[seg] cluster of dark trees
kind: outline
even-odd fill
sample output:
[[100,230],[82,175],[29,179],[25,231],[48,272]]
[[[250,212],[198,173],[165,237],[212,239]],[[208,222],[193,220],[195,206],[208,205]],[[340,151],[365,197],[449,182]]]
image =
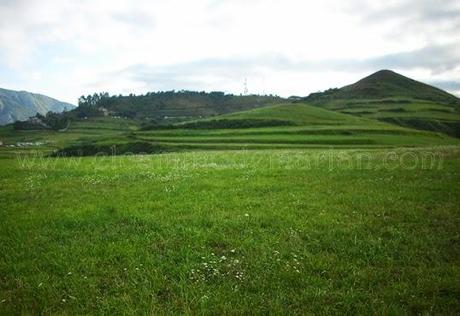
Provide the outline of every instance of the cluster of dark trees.
[[301,98],[300,101],[304,100],[311,101],[319,101],[319,100],[323,101],[327,100],[334,99],[335,96],[338,91],[339,93],[340,89],[338,88],[331,88],[322,92],[318,92],[312,93],[305,98]]
[[91,117],[98,116],[102,116],[103,114],[99,108],[103,107],[108,104],[110,97],[109,93],[105,92],[100,93],[94,93],[93,95],[81,96],[78,100],[78,107],[72,111],[72,114],[79,118]]
[[70,122],[70,118],[66,114],[66,112],[60,113],[55,113],[50,111],[45,115],[38,113],[34,116],[25,121],[16,121],[13,125],[14,129],[19,130],[32,130],[43,129],[64,130],[69,126]]
[[108,99],[110,97],[109,93],[105,92],[101,92],[103,93],[95,93],[92,95],[85,96],[81,96],[78,100],[78,106],[88,107],[92,107],[99,106],[101,102]]
[[108,92],[94,93],[93,95],[81,96],[78,100],[78,105],[85,107],[99,107],[105,104],[109,104],[113,103],[113,101],[121,99],[129,99],[133,101],[143,99],[148,99],[162,97],[193,96],[208,96],[214,99],[230,98],[235,96],[232,94],[225,94],[224,92],[218,91],[210,92],[208,93],[204,91],[199,92],[195,91],[182,90],[178,91],[172,90],[170,91],[149,92],[144,95],[140,95],[138,96],[132,93],[126,96],[121,95],[115,96],[116,95],[110,96]]
[[64,113],[60,113],[48,112],[45,116],[41,116],[42,121],[53,129],[56,130],[61,130],[67,128],[70,121],[68,117]]

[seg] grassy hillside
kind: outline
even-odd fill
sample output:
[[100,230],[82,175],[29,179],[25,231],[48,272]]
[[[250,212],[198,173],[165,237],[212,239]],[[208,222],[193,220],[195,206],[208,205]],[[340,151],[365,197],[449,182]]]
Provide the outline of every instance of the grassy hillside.
[[[290,148],[288,147],[303,148],[322,146],[360,146],[364,147],[385,146],[442,144],[457,143],[457,140],[445,136],[403,128],[394,125],[326,110],[305,104],[285,104],[225,115],[216,118],[177,124],[175,129],[163,130],[141,131],[135,133],[136,137],[145,141],[155,142],[160,144],[181,145],[191,148],[195,147],[200,148],[267,148],[274,147]],[[226,122],[230,126],[232,121],[236,121],[240,124],[245,121],[252,122],[269,122],[273,120],[279,120],[286,123],[285,126],[274,126],[250,128],[218,128],[210,129],[209,126],[218,125],[210,122]]]
[[[48,139],[48,152],[59,150],[57,155],[93,155],[99,152],[122,154],[127,152],[136,153],[157,153],[175,151],[206,150],[253,149],[298,148],[338,147],[343,148],[359,147],[363,148],[409,146],[425,146],[458,144],[460,140],[440,134],[405,128],[373,120],[335,112],[304,104],[284,104],[184,123],[177,123],[172,127],[149,130],[139,129],[139,122],[131,120],[104,118],[85,120],[76,122],[64,133],[45,133],[35,132],[30,134],[24,131],[14,137],[21,135],[23,141],[29,136],[36,140],[41,138]],[[276,126],[270,125],[274,120],[281,124]],[[268,122],[269,126],[262,126]],[[231,124],[237,122],[236,126]]]
[[324,101],[342,99],[379,99],[393,97],[403,97],[411,99],[416,99],[432,101],[447,104],[453,104],[460,105],[458,98],[440,89],[414,80],[392,71],[388,70],[381,70],[364,78],[353,84],[337,89],[331,89],[321,93],[315,93],[310,95],[306,100],[313,101]]
[[325,125],[348,125],[353,124],[362,125],[366,124],[365,120],[351,116],[333,112],[311,106],[307,104],[283,104],[256,109],[247,111],[229,114],[221,116],[217,119],[262,119],[269,120],[274,119],[283,120],[298,125],[306,126]]
[[310,103],[328,109],[358,116],[381,120],[399,125],[418,129],[435,131],[458,137],[460,137],[460,100],[454,96],[437,88],[424,84],[390,71],[384,70],[371,75],[351,85],[338,89],[331,89],[321,93],[312,94],[304,100]]
[[447,105],[429,101],[418,100],[388,99],[380,100],[363,100],[356,102],[350,102],[344,106],[338,102],[329,104],[328,108],[336,110],[341,112],[384,121],[403,126],[411,127],[425,130],[438,131],[453,136],[460,137],[460,112],[458,108]]

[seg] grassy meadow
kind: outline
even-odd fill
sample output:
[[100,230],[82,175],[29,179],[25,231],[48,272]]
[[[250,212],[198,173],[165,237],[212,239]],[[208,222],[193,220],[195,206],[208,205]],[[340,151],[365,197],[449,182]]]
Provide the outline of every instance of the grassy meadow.
[[[114,117],[93,117],[73,120],[66,131],[38,130],[14,130],[11,125],[0,127],[0,267],[0,315],[43,314],[73,315],[84,314],[357,314],[460,314],[460,253],[458,229],[460,225],[460,144],[459,139],[443,133],[409,128],[375,119],[382,113],[382,107],[367,115],[334,111],[298,102],[272,105],[234,113],[179,122],[165,126],[150,124],[145,120]],[[389,113],[400,115],[401,111],[388,108]],[[358,109],[350,106],[348,112]]]
[[460,223],[459,194],[460,146],[438,146],[414,148],[346,149],[204,151],[131,156],[50,158],[39,155],[4,156],[0,160],[0,314],[267,314],[453,314],[460,314],[460,253],[458,228]]

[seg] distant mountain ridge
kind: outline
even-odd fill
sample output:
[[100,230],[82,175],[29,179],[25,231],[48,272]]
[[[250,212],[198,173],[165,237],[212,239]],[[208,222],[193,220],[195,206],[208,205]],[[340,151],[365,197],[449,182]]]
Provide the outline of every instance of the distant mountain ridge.
[[40,94],[32,93],[25,91],[17,91],[4,89],[0,88],[0,125],[4,125],[18,121],[25,120],[32,116],[36,115],[37,113],[44,114],[50,111],[55,112],[62,112],[65,110],[70,110],[75,108],[75,106],[69,103],[59,101],[50,97]]

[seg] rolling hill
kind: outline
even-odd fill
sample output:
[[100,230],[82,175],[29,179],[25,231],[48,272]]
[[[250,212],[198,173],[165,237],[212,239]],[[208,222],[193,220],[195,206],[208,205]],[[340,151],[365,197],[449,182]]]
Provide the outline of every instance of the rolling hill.
[[[142,127],[142,121],[132,119],[108,117],[95,117],[73,120],[68,129],[63,132],[48,130],[14,130],[12,125],[0,127],[0,139],[5,144],[0,149],[0,156],[9,156],[38,150],[47,155],[60,156],[86,156],[100,154],[154,153],[205,150],[272,149],[351,148],[385,148],[451,145],[458,145],[460,140],[443,134],[407,128],[377,120],[333,111],[303,103],[282,103],[282,104],[206,118],[176,123],[171,125]],[[23,143],[32,143],[24,147]]]
[[50,111],[53,112],[60,112],[73,109],[75,106],[71,104],[59,101],[44,95],[32,93],[24,91],[15,91],[0,88],[0,125],[8,124],[17,121],[25,120],[38,113],[45,114]]
[[328,109],[358,116],[376,119],[403,126],[445,133],[456,137],[460,137],[460,99],[442,90],[406,77],[389,70],[381,70],[353,84],[337,89],[330,89],[323,92],[311,94],[302,101]]
[[[125,130],[118,133],[113,130],[97,133],[96,127],[113,126],[114,119],[104,118],[74,124],[67,133],[68,137],[73,134],[74,141],[70,142],[54,154],[58,156],[93,155],[97,153],[115,154],[132,153],[157,153],[173,151],[254,149],[347,148],[380,148],[384,147],[449,145],[458,144],[459,140],[445,135],[402,127],[392,124],[323,109],[303,103],[287,103],[218,116],[210,118],[178,123],[167,126]],[[89,125],[93,128],[91,135]]]
[[80,98],[80,106],[72,112],[78,117],[92,117],[103,116],[122,117],[147,121],[151,121],[155,123],[168,124],[181,121],[230,113],[270,105],[281,101],[282,99],[275,96],[241,95],[226,94],[221,92],[169,91],[163,91],[161,92],[151,92],[144,95],[110,96],[107,94],[96,94]]
[[445,104],[455,104],[460,105],[460,100],[454,96],[440,89],[417,81],[390,70],[380,70],[364,78],[353,84],[345,86],[339,89],[331,89],[321,93],[314,93],[305,99],[311,101],[325,101],[339,99],[380,99],[392,97],[401,97],[417,99],[421,100],[439,102]]

